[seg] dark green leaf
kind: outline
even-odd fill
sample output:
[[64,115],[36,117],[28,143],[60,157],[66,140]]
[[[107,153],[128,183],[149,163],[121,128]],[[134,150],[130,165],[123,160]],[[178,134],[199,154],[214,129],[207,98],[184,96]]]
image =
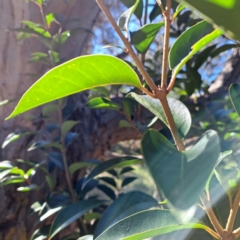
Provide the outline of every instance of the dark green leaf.
[[45,225],[47,226],[43,226],[42,228],[36,230],[31,237],[31,239],[29,240],[44,240],[48,238],[48,236],[50,229],[51,225]]
[[46,177],[45,175],[46,182],[47,182],[50,189],[50,190],[54,190],[54,189],[56,186],[56,180],[53,176],[47,175]]
[[101,218],[102,214],[101,214],[97,212],[91,212],[93,213],[88,213],[84,215],[84,220],[87,221],[85,222],[89,224],[92,220],[97,220]]
[[122,188],[133,182],[133,181],[137,179],[136,177],[127,177],[126,179],[125,177],[122,183]]
[[79,123],[80,122],[76,121],[69,120],[67,121],[66,121],[62,124],[61,128],[61,132],[64,137],[75,125]]
[[108,171],[115,168],[119,168],[135,164],[140,164],[144,162],[142,161],[144,160],[129,156],[125,156],[127,157],[121,157],[112,159],[101,163],[96,166],[90,173],[87,177],[84,183],[85,186],[87,182],[93,178],[97,176],[103,172]]
[[[137,7],[134,12],[134,13],[139,20],[141,20],[142,16],[143,8],[143,0],[140,0],[140,1]],[[129,8],[133,6],[136,2],[136,0],[121,0],[121,1],[125,6]]]
[[125,98],[122,103],[122,107],[124,112],[129,119],[131,119],[132,109],[132,105],[130,101],[128,100],[130,99]]
[[213,31],[214,30],[212,26],[212,25],[205,21],[201,21],[201,22],[193,26],[188,29],[182,34],[180,36],[175,42],[172,47],[169,54],[169,58],[170,68],[173,69],[192,51],[192,46],[196,43],[202,38]]
[[98,187],[97,188],[106,194],[110,199],[115,200],[116,198],[116,196],[113,190],[105,185],[101,184],[100,184],[96,186]]
[[236,83],[235,83],[230,86],[229,91],[230,98],[235,109],[239,116],[240,116],[240,84]]
[[147,165],[159,190],[161,190],[174,208],[185,210],[188,209],[199,200],[199,196],[203,190],[217,162],[220,152],[220,147],[219,138],[216,132],[212,130],[207,131],[199,141],[189,150],[182,152],[177,151],[175,147],[161,134],[153,130],[149,130],[144,136],[142,142],[142,149],[145,159]]
[[[168,102],[175,122],[178,130],[181,135],[182,136],[186,136],[190,128],[191,124],[191,116],[189,111],[185,105],[179,101],[180,100],[168,98]],[[150,111],[155,115],[162,121],[167,125],[167,119],[166,119],[164,111],[160,102],[158,99],[154,99],[149,96],[145,95],[136,95],[138,94],[132,92],[127,95],[127,97],[130,97],[134,99]]]
[[76,58],[57,67],[51,70],[47,73],[30,88],[23,96],[14,111],[8,118],[9,119],[33,108],[54,100],[79,92],[96,87],[108,85],[118,85],[123,84],[130,85],[141,88],[141,84],[135,72],[123,61],[117,58],[105,55],[91,55]]
[[94,235],[95,239],[97,237],[102,233],[109,227],[118,221],[122,219],[140,211],[146,210],[158,206],[158,202],[155,199],[148,195],[144,193],[140,192],[128,192],[130,193],[123,194],[118,197],[105,211],[102,216],[99,222],[95,231]]
[[198,10],[208,21],[217,25],[230,37],[235,39],[240,40],[240,34],[237,22],[238,22],[239,16],[240,6],[240,2],[237,0],[204,0],[200,1],[192,0],[176,0],[179,2],[184,2],[194,9]]
[[83,168],[92,167],[97,165],[98,163],[93,162],[89,161],[85,161],[87,162],[80,162],[74,163],[69,166],[69,173],[72,174],[77,171]]
[[222,46],[221,46],[213,51],[211,52],[210,57],[213,58],[217,57],[219,55],[223,52],[231,49],[234,48],[238,47],[238,45],[234,44],[226,44]]
[[126,167],[122,169],[120,173],[120,175],[121,175],[134,170],[134,168],[130,167]]
[[120,106],[120,105],[116,103],[105,97],[96,97],[98,98],[94,98],[89,101],[86,105],[86,107],[98,109],[104,108],[102,109],[107,109],[119,111],[121,107]]
[[83,200],[70,205],[60,211],[54,220],[49,233],[49,239],[51,239],[58,233],[73,222],[80,218],[82,216],[87,212],[105,202],[94,199],[89,199],[87,200]]
[[95,239],[98,240],[113,240],[111,239],[119,240],[123,239],[130,240],[137,240],[150,238],[156,236],[158,236],[169,233],[174,231],[186,229],[202,229],[207,230],[207,226],[204,225],[195,221],[185,224],[180,224],[173,216],[170,211],[166,210],[148,210],[139,212],[119,221],[110,227]]
[[131,123],[125,120],[120,120],[119,123],[118,127],[121,128],[126,127],[130,128],[128,127],[132,128],[133,126]]
[[101,178],[97,178],[97,179],[109,184],[115,188],[117,187],[116,181],[112,178],[110,177],[99,177]]
[[[42,205],[42,209],[40,213],[39,212],[40,222],[41,222],[45,220],[54,214],[60,211],[65,205],[61,205],[56,207],[50,207],[48,203],[46,202]],[[59,203],[60,205],[60,202]]]
[[182,11],[186,8],[186,5],[184,4],[179,4],[173,16],[173,19],[175,19],[181,12]]
[[154,23],[148,24],[136,31],[131,33],[131,42],[139,53],[145,53],[148,49],[151,44],[154,40],[161,27],[164,26],[164,22],[160,22],[162,23]]

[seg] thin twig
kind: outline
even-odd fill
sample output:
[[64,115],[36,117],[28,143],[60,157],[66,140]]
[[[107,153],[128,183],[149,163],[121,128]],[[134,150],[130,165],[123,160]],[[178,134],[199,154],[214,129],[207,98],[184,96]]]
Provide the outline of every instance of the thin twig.
[[156,0],[157,3],[161,10],[163,15],[165,15],[165,11],[163,6],[161,0]]
[[230,208],[230,212],[226,227],[226,231],[229,233],[231,233],[233,229],[234,224],[236,217],[237,213],[238,213],[240,198],[240,189],[238,189],[238,190],[235,197],[234,202],[231,209]]
[[176,77],[176,75],[174,74],[171,79],[167,89],[168,94],[172,89],[175,83]]
[[146,81],[153,92],[157,91],[157,88],[155,84],[147,72],[139,59],[132,48],[132,47],[128,40],[123,34],[119,27],[117,25],[114,19],[109,10],[105,4],[103,0],[96,0],[97,4],[98,4],[102,11],[105,15],[123,42],[130,56],[131,56],[140,72]]
[[238,239],[240,236],[240,228],[239,228],[233,231],[233,233],[234,239]]
[[220,224],[213,210],[209,201],[204,197],[202,198],[201,199],[202,203],[209,218],[209,219],[211,222],[214,228],[221,238],[225,240],[226,233],[222,226]]
[[167,88],[167,83],[168,65],[168,61],[169,43],[170,34],[171,18],[170,14],[171,12],[171,0],[167,0],[165,14],[164,13],[165,22],[165,26],[164,41],[163,50],[164,48],[163,54],[162,69],[161,88]]

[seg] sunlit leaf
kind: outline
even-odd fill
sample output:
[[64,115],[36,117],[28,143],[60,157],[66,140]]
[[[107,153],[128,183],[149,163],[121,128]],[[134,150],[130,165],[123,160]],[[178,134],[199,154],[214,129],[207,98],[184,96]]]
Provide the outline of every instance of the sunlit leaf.
[[[140,0],[140,1],[137,7],[134,12],[134,13],[139,20],[142,18],[143,6],[143,0]],[[136,2],[136,0],[121,0],[121,1],[125,6],[129,8],[133,6]]]
[[134,46],[138,52],[143,53],[145,53],[148,49],[151,44],[154,40],[161,27],[164,26],[164,22],[160,22],[162,23],[154,23],[148,24],[136,31],[131,33],[131,41]]
[[[173,115],[173,117],[179,132],[183,137],[187,134],[190,128],[191,124],[191,116],[189,111],[185,105],[179,101],[180,100],[168,98],[168,102]],[[167,121],[162,105],[158,99],[154,99],[146,95],[136,95],[138,94],[132,92],[127,95],[127,97],[130,97],[134,99],[150,111],[155,115],[168,126]]]
[[8,118],[9,119],[33,108],[43,104],[69,95],[96,87],[110,85],[119,85],[123,84],[130,85],[141,88],[141,84],[135,72],[123,61],[114,57],[106,55],[91,55],[76,58],[59,66],[54,68],[47,73],[30,88],[23,96],[14,111]]
[[108,98],[104,97],[96,97],[98,98],[94,98],[89,101],[86,105],[86,107],[98,109],[107,109],[119,111],[121,107],[120,106],[120,105],[112,101]]
[[161,190],[174,208],[185,210],[190,208],[192,206],[199,200],[199,196],[202,192],[218,160],[220,152],[220,143],[218,135],[215,131],[211,130],[207,131],[197,143],[190,149],[181,153],[161,134],[154,130],[149,130],[144,136],[142,142],[142,149],[145,159],[147,165],[159,190]]
[[54,220],[49,233],[49,239],[51,239],[58,233],[73,222],[80,218],[82,216],[87,212],[96,207],[104,203],[104,201],[102,201],[94,199],[89,199],[87,200],[83,200],[79,202],[74,203],[70,205],[69,205],[60,211]]

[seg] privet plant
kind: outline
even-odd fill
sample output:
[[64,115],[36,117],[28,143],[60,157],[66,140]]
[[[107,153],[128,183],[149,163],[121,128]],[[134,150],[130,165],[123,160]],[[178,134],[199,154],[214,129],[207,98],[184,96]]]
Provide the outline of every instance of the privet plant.
[[[215,40],[223,34],[232,39],[240,40],[240,33],[237,26],[238,12],[240,8],[240,2],[236,0],[204,0],[200,1],[190,0],[177,0],[181,4],[177,6],[175,1],[169,0],[164,1],[156,0],[155,10],[149,15],[152,21],[157,12],[163,14],[164,22],[146,24],[146,17],[142,26],[135,32],[129,32],[129,21],[134,13],[141,23],[143,7],[148,5],[148,1],[137,0],[129,2],[123,1],[129,8],[120,17],[116,23],[103,0],[95,0],[124,44],[124,49],[134,61],[130,65],[125,62],[113,56],[99,54],[79,57],[55,67],[38,80],[23,96],[8,119],[23,113],[33,108],[55,100],[59,100],[58,109],[59,113],[60,138],[47,144],[58,149],[51,157],[61,156],[70,194],[65,196],[61,205],[52,207],[50,203],[45,203],[45,207],[37,205],[33,207],[34,212],[41,208],[41,220],[47,219],[51,215],[58,212],[53,222],[33,234],[32,239],[52,239],[62,230],[76,221],[80,230],[66,239],[144,239],[156,236],[161,236],[165,239],[171,238],[180,239],[180,232],[182,238],[188,238],[189,233],[193,234],[191,239],[218,239],[231,240],[240,238],[240,225],[238,213],[240,200],[239,175],[238,165],[228,169],[228,180],[221,166],[225,158],[232,154],[232,150],[221,152],[220,137],[215,130],[207,130],[190,149],[185,150],[184,139],[191,126],[191,115],[187,107],[177,99],[167,97],[175,85],[176,79],[185,70],[191,69],[191,60],[200,51],[207,49],[207,45]],[[132,90],[125,98],[121,105],[105,97],[98,97],[90,100],[86,106],[93,108],[103,108],[121,111],[126,117],[127,122],[122,122],[122,126],[131,124],[142,133],[141,148],[144,160],[129,156],[122,158],[116,158],[105,162],[89,161],[69,165],[66,155],[66,150],[68,146],[68,139],[74,139],[71,130],[77,122],[65,121],[62,116],[62,98],[75,93],[108,85],[128,85]],[[109,171],[118,177],[131,169],[132,164],[146,164],[158,190],[161,202],[148,195],[136,191],[123,194],[111,202],[101,201],[95,197],[86,199],[86,194],[89,190],[97,186],[102,190],[107,188],[103,185],[99,187],[95,179],[103,172]],[[133,107],[133,100],[149,110],[169,128],[174,141],[173,143],[159,132],[149,127],[140,127],[131,120],[131,115]],[[162,66],[160,82],[154,81],[144,65],[146,53],[161,28],[164,28],[164,36]],[[182,33],[176,40],[170,48],[170,33],[171,25],[180,13],[190,7],[198,11],[206,20],[198,21]],[[38,189],[35,185],[31,185],[31,175],[37,166],[24,173],[6,161],[1,163],[1,184],[25,182],[29,183],[29,187],[19,187],[23,190]],[[220,186],[225,190],[229,207],[226,220],[221,219],[221,214],[217,210],[217,204],[213,199]],[[89,174],[74,189],[70,180],[70,174],[84,167],[93,167]],[[239,95],[240,88],[238,84],[233,84],[230,88],[229,93],[233,104],[238,114],[240,114]],[[91,236],[84,223],[87,219],[99,219]],[[46,170],[46,178],[50,187],[54,188],[54,181]],[[102,179],[116,187],[114,180]],[[117,175],[114,169],[123,168]],[[172,73],[168,82],[169,67]],[[42,1],[35,1],[41,7]],[[38,168],[45,170],[39,163]],[[45,28],[44,35],[49,34]],[[9,174],[20,175],[9,177]],[[125,183],[131,182],[130,178]]]

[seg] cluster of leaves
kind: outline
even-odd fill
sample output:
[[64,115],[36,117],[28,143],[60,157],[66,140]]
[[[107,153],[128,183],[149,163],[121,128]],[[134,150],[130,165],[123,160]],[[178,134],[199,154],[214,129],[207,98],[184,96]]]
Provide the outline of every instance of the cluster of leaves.
[[[119,111],[126,117],[126,121],[118,123],[120,127],[132,126],[137,128],[143,135],[141,146],[144,160],[131,157],[117,158],[101,163],[94,161],[87,161],[70,165],[65,154],[67,148],[77,135],[70,131],[78,122],[66,120],[62,110],[61,99],[58,105],[50,105],[51,111],[58,110],[60,114],[60,120],[53,131],[58,131],[57,137],[51,142],[37,142],[29,149],[42,148],[58,149],[49,153],[49,163],[53,163],[69,174],[86,167],[94,167],[87,176],[78,180],[74,187],[77,197],[71,196],[66,193],[58,195],[51,194],[46,202],[36,203],[32,206],[33,212],[37,213],[41,222],[53,214],[58,212],[52,224],[36,231],[31,239],[36,239],[41,236],[50,239],[71,223],[79,220],[79,225],[81,237],[86,232],[81,222],[83,215],[87,223],[95,219],[94,228],[87,232],[94,235],[84,236],[90,239],[143,239],[186,229],[204,230],[209,233],[205,239],[220,238],[219,234],[214,232],[209,221],[201,222],[193,217],[198,215],[199,211],[197,205],[201,196],[210,198],[219,186],[225,191],[224,200],[230,199],[230,205],[239,187],[239,165],[229,168],[223,167],[225,158],[229,157],[231,151],[221,153],[220,139],[218,133],[213,130],[207,130],[196,144],[188,150],[181,152],[164,136],[156,130],[150,129],[153,122],[159,119],[170,128],[163,106],[158,100],[148,95],[140,95],[136,93],[135,89],[128,94],[121,104],[117,103],[110,99],[103,86],[112,85],[126,85],[145,91],[144,87],[135,71],[125,62],[114,57],[105,55],[92,55],[77,58],[56,67],[41,78],[26,92],[9,118],[14,117],[35,107],[62,98],[71,94],[98,87],[97,91],[101,93],[100,97],[90,99],[86,106],[92,108],[103,108]],[[201,76],[198,71],[209,57],[214,58],[224,51],[237,46],[233,44],[219,48],[215,45],[206,46],[224,33],[239,40],[237,30],[227,21],[222,22],[222,16],[214,13],[213,8],[217,6],[227,12],[232,12],[234,21],[235,9],[239,9],[237,1],[232,0],[230,4],[225,4],[221,1],[205,1],[199,2],[188,0],[183,2],[194,7],[224,29],[214,29],[211,24],[206,21],[198,21],[182,33],[173,44],[169,53],[169,63],[173,73],[173,77],[182,76],[180,82],[184,84],[186,92],[190,96],[197,90],[201,89],[202,83]],[[149,170],[160,194],[165,202],[159,203],[152,197],[140,192],[130,192],[116,197],[115,193],[119,191],[119,187],[113,177],[97,177],[104,172],[108,172],[118,179],[120,175],[132,170],[129,165],[145,163]],[[129,21],[134,13],[141,23],[142,15],[143,1],[122,1],[129,8],[119,18],[118,27],[130,36],[130,40],[136,51],[141,54],[145,54],[156,37],[164,22],[146,24],[134,32],[129,32]],[[36,164],[27,173],[8,162],[3,162],[1,166],[1,185],[12,183],[27,182],[27,188],[21,187],[17,190],[40,190],[37,185],[35,189],[31,179],[37,167],[43,169],[42,164]],[[173,98],[167,98],[176,126],[181,138],[185,138],[192,124],[191,114],[186,106],[178,100]],[[149,110],[155,116],[149,124],[144,126],[131,119],[135,104],[133,100]],[[236,111],[240,113],[239,100],[239,85],[235,84],[230,87],[230,96]],[[106,208],[108,202],[99,200],[99,196],[88,197],[87,193],[95,188],[101,189],[113,202]],[[173,1],[174,19],[185,13],[185,5],[177,6]],[[46,180],[52,190],[55,188],[54,180],[47,173]],[[150,22],[159,14],[159,10],[154,6],[150,16]],[[132,177],[123,179],[121,188],[136,179]],[[11,142],[11,136],[4,142],[4,146]],[[112,169],[123,168],[118,174]],[[229,213],[231,208],[224,205],[224,209]],[[35,26],[34,32],[43,33]],[[62,199],[54,204],[55,197]],[[166,203],[169,210],[163,209]],[[76,239],[75,235],[67,239]],[[196,84],[189,84],[193,80]],[[44,170],[49,174],[49,169]]]

